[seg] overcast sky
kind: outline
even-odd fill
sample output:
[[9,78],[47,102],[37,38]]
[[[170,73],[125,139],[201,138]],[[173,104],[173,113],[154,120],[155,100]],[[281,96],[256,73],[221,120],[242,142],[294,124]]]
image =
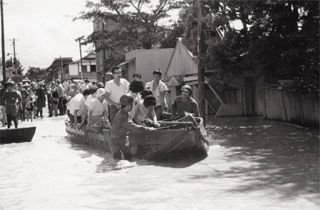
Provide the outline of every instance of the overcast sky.
[[[16,56],[26,70],[31,66],[44,68],[49,67],[54,59],[60,56],[65,57],[71,57],[75,60],[80,59],[79,46],[75,39],[83,35],[88,36],[93,30],[93,26],[92,22],[78,20],[74,22],[72,19],[73,16],[77,16],[81,11],[85,10],[85,0],[4,0],[4,10],[5,44],[6,60],[13,56],[13,48],[12,39],[16,38]],[[83,46],[83,57],[87,54],[88,47]]]
[[[86,10],[85,4],[86,0],[4,0],[4,16],[5,38],[5,44],[6,60],[13,58],[13,38],[16,39],[15,49],[17,58],[26,71],[30,67],[36,67],[45,68],[49,67],[55,58],[64,57],[72,57],[74,61],[80,59],[79,44],[74,40],[81,36],[89,36],[93,31],[93,22],[80,20],[73,21],[73,17],[78,16],[80,12]],[[89,46],[82,46],[82,55],[84,56],[89,53]],[[175,21],[178,17],[178,12],[173,10],[171,19]],[[162,24],[167,23],[164,20]]]

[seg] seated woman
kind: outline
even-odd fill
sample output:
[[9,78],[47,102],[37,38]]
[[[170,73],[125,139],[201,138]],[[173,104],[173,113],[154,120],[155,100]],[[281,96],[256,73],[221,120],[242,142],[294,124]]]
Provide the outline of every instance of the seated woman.
[[88,110],[88,118],[87,129],[94,127],[101,129],[103,126],[104,119],[106,119],[108,114],[107,111],[107,102],[108,101],[104,100],[105,91],[103,88],[99,88],[96,93],[96,96],[89,105]]
[[188,113],[189,113],[197,117],[199,117],[199,108],[197,102],[191,97],[192,93],[192,88],[188,85],[184,85],[181,89],[182,92],[180,96],[176,97],[172,106],[172,115],[171,119],[179,119],[187,115],[185,114]]
[[147,95],[143,100],[142,98],[141,103],[138,103],[135,108],[135,109],[132,110],[130,114],[133,122],[139,125],[143,125],[151,127],[160,127],[160,125],[157,121],[157,119],[154,108],[156,104],[156,98],[152,95]]

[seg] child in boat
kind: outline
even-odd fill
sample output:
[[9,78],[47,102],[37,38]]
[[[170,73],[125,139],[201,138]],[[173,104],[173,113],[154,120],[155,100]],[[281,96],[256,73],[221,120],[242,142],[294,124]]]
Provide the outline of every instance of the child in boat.
[[130,121],[129,120],[129,113],[132,109],[134,98],[131,94],[126,94],[120,97],[120,103],[121,107],[115,117],[111,127],[111,137],[109,140],[109,145],[114,159],[120,160],[124,159],[131,160],[131,152],[129,148],[130,147],[126,147],[126,138],[128,131],[135,133],[142,133],[156,130],[154,128],[150,128],[138,125]]

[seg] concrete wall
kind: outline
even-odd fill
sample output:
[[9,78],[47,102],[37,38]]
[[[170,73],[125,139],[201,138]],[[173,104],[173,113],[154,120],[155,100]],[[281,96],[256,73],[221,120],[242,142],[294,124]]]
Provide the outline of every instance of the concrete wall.
[[74,64],[69,64],[69,75],[71,76],[80,74],[79,73],[79,68],[77,63],[72,63]]
[[131,82],[133,73],[140,73],[142,76],[142,81],[146,83],[154,79],[153,78],[152,72],[156,69],[160,69],[160,70],[163,74],[163,76],[168,67],[174,49],[172,48],[168,48],[166,49],[160,49],[138,50],[134,50],[126,54],[126,61],[130,60],[131,59],[135,59],[135,60],[129,63],[128,74],[129,82],[130,80]]

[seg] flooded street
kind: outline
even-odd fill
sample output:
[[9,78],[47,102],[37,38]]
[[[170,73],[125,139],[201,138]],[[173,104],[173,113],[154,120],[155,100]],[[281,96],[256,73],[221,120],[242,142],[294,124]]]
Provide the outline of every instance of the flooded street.
[[[207,126],[207,131],[209,135],[211,144],[209,156],[204,160],[197,162],[154,163],[143,160],[135,160],[135,167],[121,169],[111,158],[111,155],[97,150],[93,150],[85,145],[72,143],[66,133],[64,123],[65,116],[39,119],[27,125],[37,125],[36,133],[31,143],[9,144],[0,146],[0,210],[14,210],[57,209],[61,210],[110,209],[157,209],[161,210],[182,209],[201,209],[228,210],[241,209],[246,210],[269,209],[273,210],[296,209],[318,210],[320,206],[319,201],[319,131],[273,121],[265,121],[260,118],[231,118],[209,119]],[[26,126],[27,122],[20,125]]]

